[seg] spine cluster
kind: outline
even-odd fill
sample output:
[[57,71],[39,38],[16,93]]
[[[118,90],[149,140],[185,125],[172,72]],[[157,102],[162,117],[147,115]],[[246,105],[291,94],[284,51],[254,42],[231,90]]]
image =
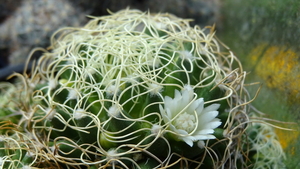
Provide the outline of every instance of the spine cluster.
[[[191,27],[188,20],[181,19],[169,14],[159,14],[153,15],[134,10],[126,10],[105,17],[95,17],[85,26],[81,28],[65,28],[58,31],[51,38],[51,52],[45,52],[30,76],[21,76],[26,90],[22,95],[24,107],[20,107],[22,116],[17,124],[22,128],[14,127],[14,133],[5,132],[6,136],[13,135],[17,138],[24,138],[22,143],[16,143],[21,148],[19,155],[8,155],[1,164],[9,168],[33,166],[38,167],[48,167],[55,166],[71,168],[166,168],[170,167],[181,168],[217,168],[222,166],[243,168],[251,164],[251,156],[247,156],[247,141],[241,141],[245,136],[249,120],[249,112],[247,104],[249,97],[244,87],[244,80],[246,75],[236,57],[229,51],[223,52],[220,45],[215,38],[213,29],[209,28]],[[0,137],[0,144],[4,146],[11,146],[10,141]],[[13,157],[22,162],[26,158],[26,163],[13,161]],[[2,150],[5,155],[9,150]]]

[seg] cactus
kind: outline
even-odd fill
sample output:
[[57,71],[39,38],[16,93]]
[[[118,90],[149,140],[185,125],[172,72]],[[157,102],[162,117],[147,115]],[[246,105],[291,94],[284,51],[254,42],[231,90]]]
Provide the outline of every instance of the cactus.
[[[197,26],[193,27],[189,26],[189,20],[178,18],[170,14],[151,14],[127,9],[108,16],[94,17],[88,24],[81,28],[65,28],[58,31],[51,38],[51,51],[42,50],[45,52],[30,75],[19,76],[24,84],[18,87],[25,90],[19,102],[21,106],[19,112],[23,113],[18,122],[15,133],[22,133],[22,140],[20,134],[5,134],[14,136],[14,140],[21,140],[20,153],[14,155],[22,163],[16,164],[4,159],[10,155],[3,155],[2,162],[7,168],[24,167],[89,168],[245,168],[253,164],[258,153],[250,153],[249,145],[254,145],[256,135],[246,130],[251,124],[248,105],[250,98],[243,84],[246,76],[239,61],[227,47],[218,42],[214,36],[213,27],[201,28]],[[0,148],[5,153],[7,146],[3,144]],[[255,139],[247,137],[251,134]]]

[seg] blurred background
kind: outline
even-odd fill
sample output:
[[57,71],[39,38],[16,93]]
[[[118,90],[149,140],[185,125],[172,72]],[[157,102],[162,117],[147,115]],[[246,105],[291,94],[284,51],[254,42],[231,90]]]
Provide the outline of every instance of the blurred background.
[[[276,129],[279,140],[286,153],[286,162],[287,168],[293,169],[300,168],[300,139],[299,135],[300,125],[300,34],[300,0],[224,0],[222,8],[222,29],[217,34],[222,41],[231,48],[241,60],[246,71],[249,72],[248,82],[259,81],[262,85],[262,89],[259,95],[252,104],[262,112],[265,113],[267,118],[271,118],[282,121],[294,122],[296,124],[287,124],[273,123],[296,130],[294,131],[287,131]],[[250,89],[252,96],[256,88]]]
[[[276,130],[278,138],[286,153],[286,166],[291,169],[300,168],[300,142],[299,138],[300,120],[300,9],[300,0],[163,0],[58,0],[0,0],[0,80],[5,80],[8,74],[14,71],[21,71],[30,51],[35,47],[46,47],[50,45],[49,38],[54,31],[64,26],[82,26],[89,20],[87,15],[108,15],[107,9],[114,12],[127,7],[153,12],[168,12],[184,18],[194,18],[192,25],[196,24],[202,27],[215,24],[218,38],[230,48],[242,62],[245,71],[249,72],[247,83],[260,82],[262,86],[260,93],[253,104],[258,110],[266,114],[265,117],[291,123],[270,122],[280,126],[294,129],[295,131]],[[249,86],[249,90],[253,98],[260,85]]]

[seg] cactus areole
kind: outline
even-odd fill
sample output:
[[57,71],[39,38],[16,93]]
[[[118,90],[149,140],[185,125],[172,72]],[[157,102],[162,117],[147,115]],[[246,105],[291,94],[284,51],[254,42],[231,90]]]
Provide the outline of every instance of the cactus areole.
[[249,164],[249,156],[247,148],[242,141],[248,121],[247,108],[248,96],[243,85],[245,76],[239,61],[229,49],[215,39],[213,27],[201,28],[197,26],[191,27],[188,20],[178,18],[170,14],[153,14],[127,9],[107,16],[92,17],[91,21],[83,27],[77,28],[72,27],[59,30],[52,37],[50,51],[45,51],[30,75],[22,76],[26,92],[24,100],[24,113],[18,125],[23,127],[26,138],[30,138],[27,147],[32,152],[21,156],[20,159],[27,157],[28,163],[21,163],[5,162],[11,166],[24,167],[28,166],[43,167],[82,168],[214,168],[224,167],[242,168]]

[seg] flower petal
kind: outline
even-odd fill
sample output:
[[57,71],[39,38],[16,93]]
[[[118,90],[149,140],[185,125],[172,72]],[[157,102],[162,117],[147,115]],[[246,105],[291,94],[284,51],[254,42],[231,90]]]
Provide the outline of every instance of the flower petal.
[[200,135],[194,136],[196,140],[194,141],[205,140],[213,139],[217,138],[213,135],[207,135],[209,134],[205,135]]
[[170,97],[166,96],[164,101],[165,105],[165,110],[167,110],[168,108],[169,112],[167,112],[167,116],[171,119],[177,114],[178,110],[178,107],[175,103],[174,105],[174,100]]
[[220,104],[214,104],[210,105],[208,107],[204,108],[203,113],[206,113],[212,111],[216,111],[220,106]]
[[214,130],[212,129],[201,129],[203,130],[199,130],[194,134],[197,135],[202,135],[213,134],[214,132]]
[[202,122],[202,124],[207,123],[211,121],[218,115],[218,111],[212,111],[204,113],[203,112],[198,116],[199,122]]
[[205,124],[205,128],[214,128],[212,129],[219,127],[220,126],[222,122],[218,119],[215,119],[209,123],[206,125]]
[[177,90],[175,90],[175,94],[174,101],[180,101],[178,100],[182,99],[182,97],[181,93]]
[[198,115],[200,115],[202,112],[204,108],[204,99],[202,98],[200,98],[196,100],[198,103],[198,107],[196,109]]
[[193,141],[187,137],[182,137],[183,142],[184,140],[191,148],[193,145]]
[[171,97],[167,96],[165,96],[164,102],[165,108],[171,106],[173,103],[173,99]]
[[161,105],[159,105],[160,112],[164,121],[166,122],[170,121],[170,116],[169,118],[167,114]]
[[198,112],[197,110],[199,106],[201,109],[201,103],[203,108],[203,102],[204,104],[203,99],[204,98],[201,98],[196,100],[187,108],[186,112],[190,114],[194,114],[194,112],[195,110],[198,114]]

